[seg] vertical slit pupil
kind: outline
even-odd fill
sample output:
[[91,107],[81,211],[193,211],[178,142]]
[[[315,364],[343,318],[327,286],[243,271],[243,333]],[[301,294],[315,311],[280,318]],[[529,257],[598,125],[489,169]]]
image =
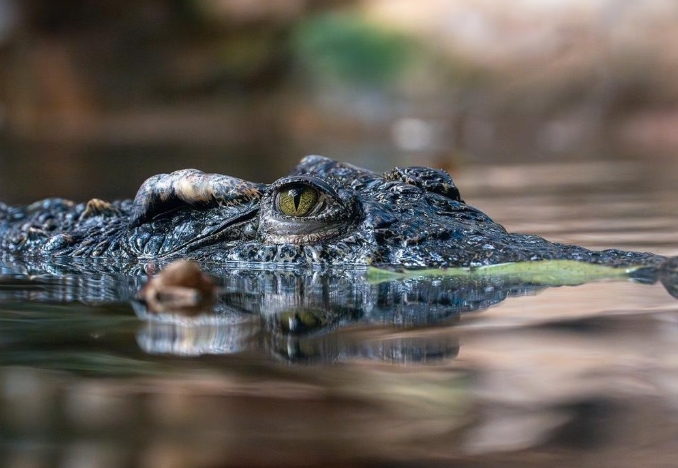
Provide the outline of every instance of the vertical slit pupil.
[[304,186],[290,186],[279,193],[276,198],[277,207],[280,212],[288,216],[303,217],[310,213],[318,201],[318,192],[312,188]]
[[294,202],[295,210],[298,211],[301,200],[302,193],[303,189],[300,189],[296,188],[291,190]]

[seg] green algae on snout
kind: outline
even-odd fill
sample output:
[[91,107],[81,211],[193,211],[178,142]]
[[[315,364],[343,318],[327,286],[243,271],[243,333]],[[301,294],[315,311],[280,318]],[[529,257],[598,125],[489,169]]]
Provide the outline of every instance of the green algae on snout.
[[571,260],[544,260],[529,262],[507,263],[474,267],[466,267],[442,269],[427,269],[394,271],[386,269],[373,267],[368,268],[367,277],[369,282],[376,283],[397,279],[420,277],[455,277],[472,279],[477,278],[508,278],[526,283],[544,285],[578,285],[593,281],[605,279],[627,279],[635,272],[646,266],[614,267]]

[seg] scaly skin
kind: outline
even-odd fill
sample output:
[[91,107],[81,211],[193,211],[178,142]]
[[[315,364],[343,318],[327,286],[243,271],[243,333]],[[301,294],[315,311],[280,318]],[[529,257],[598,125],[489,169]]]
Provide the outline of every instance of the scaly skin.
[[[143,184],[134,200],[109,203],[94,199],[80,205],[61,199],[49,199],[24,207],[0,206],[0,249],[3,253],[35,260],[59,257],[104,257],[127,262],[162,261],[178,258],[191,258],[203,263],[255,262],[275,267],[314,266],[393,265],[406,268],[465,267],[540,260],[572,260],[615,267],[643,266],[654,267],[666,259],[654,254],[615,250],[593,251],[577,246],[552,243],[537,236],[510,233],[479,210],[463,202],[452,180],[446,172],[428,168],[399,168],[380,174],[318,156],[310,156],[303,159],[291,175],[268,185],[249,182],[227,176],[188,170],[154,176]],[[314,194],[307,214],[283,214],[281,198],[290,193],[295,207],[300,207],[300,194],[305,190]]]

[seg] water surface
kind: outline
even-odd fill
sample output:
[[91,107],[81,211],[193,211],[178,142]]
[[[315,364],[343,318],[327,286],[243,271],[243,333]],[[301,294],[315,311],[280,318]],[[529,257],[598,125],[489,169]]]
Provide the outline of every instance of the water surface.
[[[362,269],[303,275],[242,269],[219,276],[220,300],[211,312],[197,318],[151,314],[134,296],[148,278],[100,272],[78,273],[77,264],[54,264],[37,271],[12,262],[3,263],[0,284],[0,466],[44,467],[365,466],[670,466],[678,455],[674,442],[678,433],[678,303],[661,285],[619,280],[599,281],[578,286],[549,287],[506,279],[466,280],[442,277],[414,277],[391,280],[371,280]],[[465,199],[513,230],[540,234],[557,241],[577,243],[596,249],[614,247],[678,256],[678,210],[675,205],[674,174],[629,163],[602,163],[473,168],[457,177]]]

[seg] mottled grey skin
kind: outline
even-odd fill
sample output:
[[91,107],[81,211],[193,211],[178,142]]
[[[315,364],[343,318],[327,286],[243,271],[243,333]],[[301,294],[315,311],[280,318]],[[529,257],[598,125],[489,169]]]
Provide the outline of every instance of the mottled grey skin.
[[[534,235],[511,234],[480,211],[463,202],[452,180],[446,172],[428,168],[397,168],[381,174],[317,156],[310,156],[303,159],[290,175],[270,185],[249,182],[227,176],[188,170],[154,176],[144,183],[133,201],[104,202],[94,199],[83,205],[60,199],[49,199],[24,207],[1,206],[0,211],[0,251],[33,259],[59,257],[106,257],[133,263],[187,257],[206,263],[255,262],[277,267],[304,266],[394,265],[407,268],[476,266],[501,263],[555,259],[566,259],[614,266],[657,265],[665,259],[653,254],[613,250],[591,251],[581,247],[552,243]],[[282,214],[278,201],[281,193],[310,186],[318,196],[317,204],[306,216],[291,216]]]

